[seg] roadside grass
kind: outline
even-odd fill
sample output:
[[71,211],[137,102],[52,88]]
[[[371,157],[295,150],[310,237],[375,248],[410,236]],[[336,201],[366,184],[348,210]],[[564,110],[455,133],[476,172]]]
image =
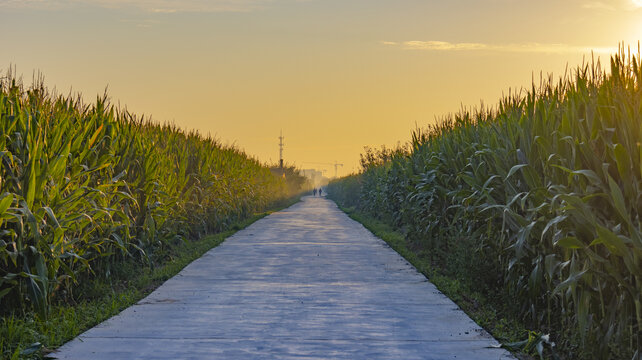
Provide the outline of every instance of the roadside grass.
[[[446,271],[430,260],[429,254],[424,251],[417,251],[413,250],[403,234],[389,225],[363,213],[358,211],[353,207],[345,207],[338,205],[341,210],[354,220],[360,223],[375,235],[384,241],[431,281],[439,290],[452,300],[469,316],[478,324],[490,333],[503,345],[511,344],[522,340],[529,334],[521,323],[506,310],[501,299],[491,299],[484,295],[471,289],[465,281],[452,276],[446,275]],[[530,355],[522,352],[515,352],[510,349],[517,358],[522,360],[533,359]]]
[[227,238],[262,218],[272,213],[288,207],[299,201],[300,196],[280,203],[272,210],[256,214],[230,226],[229,230],[174,245],[168,252],[167,261],[153,266],[132,260],[124,261],[116,267],[109,279],[100,278],[83,285],[78,291],[81,295],[82,300],[74,304],[64,303],[53,304],[49,317],[44,319],[34,312],[10,315],[0,318],[0,359],[41,359],[58,347],[90,328],[113,316],[142,299],[179,272],[186,266],[220,244]]

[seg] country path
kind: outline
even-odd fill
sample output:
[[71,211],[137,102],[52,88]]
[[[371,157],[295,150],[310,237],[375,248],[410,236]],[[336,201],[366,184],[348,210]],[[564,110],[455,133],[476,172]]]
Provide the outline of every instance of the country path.
[[304,197],[302,202],[260,220],[236,234],[189,265],[147,297],[118,315],[87,331],[52,354],[61,359],[415,359],[514,359],[506,350],[490,347],[498,343],[384,242],[339,210],[333,202],[322,198]]

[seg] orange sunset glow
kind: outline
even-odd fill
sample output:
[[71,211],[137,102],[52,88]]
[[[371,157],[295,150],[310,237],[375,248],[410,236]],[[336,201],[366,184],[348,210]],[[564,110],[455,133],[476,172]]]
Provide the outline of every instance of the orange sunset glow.
[[527,87],[542,72],[558,76],[592,55],[608,58],[622,41],[635,47],[642,34],[642,3],[638,0],[595,1],[591,0],[552,1],[474,0],[441,1],[235,0],[143,0],[125,1],[90,0],[4,1],[0,1],[0,30],[4,33],[0,67],[6,70],[11,66],[29,82],[34,71],[44,75],[46,84],[62,93],[79,91],[90,101],[107,89],[113,103],[124,105],[132,112],[217,137],[222,143],[233,144],[264,162],[278,162],[278,137],[281,129],[285,138],[284,159],[302,168],[317,167],[334,174],[333,166],[312,164],[340,162],[346,165],[337,171],[340,176],[359,170],[359,155],[365,146],[390,145],[408,141],[412,128],[428,125],[442,116],[479,103],[494,104],[507,90]]

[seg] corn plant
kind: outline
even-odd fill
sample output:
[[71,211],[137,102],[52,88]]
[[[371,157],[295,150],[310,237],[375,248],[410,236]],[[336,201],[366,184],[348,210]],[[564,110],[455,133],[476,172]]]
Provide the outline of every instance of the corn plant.
[[157,124],[110,105],[105,94],[90,105],[84,104],[80,96],[59,96],[47,90],[40,80],[28,89],[10,73],[0,81],[0,307],[3,313],[34,309],[44,318],[53,298],[73,297],[74,286],[80,281],[91,281],[92,276],[107,276],[120,259],[130,257],[151,263],[169,242],[183,241],[227,228],[231,224],[292,194],[283,179],[272,175],[269,168],[235,148],[224,146],[214,139],[181,130],[175,126]]
[[[599,61],[583,65],[557,81],[548,76],[530,90],[512,93],[502,99],[495,109],[481,108],[450,115],[437,125],[414,131],[409,148],[392,155],[387,151],[367,153],[358,182],[360,186],[359,208],[407,230],[409,240],[418,242],[423,248],[453,260],[460,266],[470,268],[464,272],[483,288],[501,291],[527,324],[558,338],[554,341],[578,358],[615,358],[639,356],[642,343],[642,232],[640,217],[642,210],[642,71],[639,52],[633,56],[622,48],[611,58],[609,71],[602,69]],[[328,186],[330,195],[342,193],[343,179]]]

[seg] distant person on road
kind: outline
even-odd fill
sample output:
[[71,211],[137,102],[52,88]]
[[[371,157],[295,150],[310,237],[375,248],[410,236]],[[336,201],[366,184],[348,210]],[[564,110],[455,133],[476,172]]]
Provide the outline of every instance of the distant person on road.
[[316,198],[317,190],[315,187],[313,190],[313,194]]
[[322,196],[322,188],[319,188],[319,196]]

